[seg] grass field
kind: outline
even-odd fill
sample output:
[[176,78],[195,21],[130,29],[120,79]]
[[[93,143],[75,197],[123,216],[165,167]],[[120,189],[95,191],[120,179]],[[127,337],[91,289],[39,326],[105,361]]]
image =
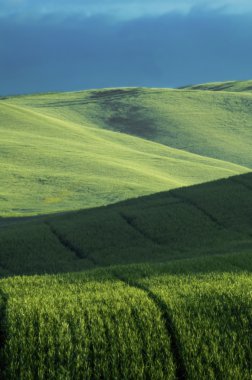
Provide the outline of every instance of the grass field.
[[[251,222],[252,212],[252,174],[244,175],[153,195],[100,208],[70,213],[62,216],[51,216],[29,219],[3,219],[0,234],[0,259],[2,275],[10,277],[1,281],[1,335],[2,378],[7,379],[158,379],[251,379],[252,369],[251,325],[252,319],[252,226]],[[36,273],[59,273],[55,275],[11,277],[14,274],[32,274]]]
[[119,89],[115,90],[86,91],[77,93],[50,94],[4,98],[0,101],[1,180],[0,201],[1,216],[19,216],[58,212],[99,206],[138,196],[208,181],[250,171],[252,167],[251,134],[251,94],[149,89]]
[[[235,259],[230,255],[187,260],[180,260],[158,265],[143,264],[72,274],[52,276],[21,277],[1,280],[1,288],[3,293],[1,334],[4,344],[1,351],[2,361],[2,378],[11,379],[139,379],[199,379],[251,379],[251,320],[252,316],[251,277],[251,252],[246,263],[246,256],[237,254]],[[246,266],[246,270],[242,270],[241,266]]]
[[[79,125],[105,129],[139,137],[181,150],[234,163],[244,166],[252,167],[252,155],[250,147],[251,131],[251,116],[252,112],[251,93],[238,91],[240,85],[235,82],[233,86],[237,92],[217,91],[197,91],[190,89],[179,90],[169,89],[152,89],[138,88],[110,89],[72,93],[61,93],[14,97],[3,101],[11,104],[68,122],[74,122]],[[251,82],[244,82],[243,87],[250,86]]]
[[251,106],[250,82],[232,82],[219,84],[208,84],[179,90],[153,89],[117,89],[14,97],[0,100],[0,150],[1,156],[0,223],[0,378],[4,380],[153,379],[252,380],[252,276],[252,203]]
[[139,262],[152,262],[200,256],[200,255],[252,251],[252,227],[251,223],[252,209],[252,173],[213,182],[174,190],[126,201],[110,206],[70,213],[65,215],[37,218],[23,222],[19,220],[3,219],[0,231],[0,267],[2,273],[19,274],[53,273],[73,271],[91,268],[97,266],[108,266],[112,264],[127,264]]

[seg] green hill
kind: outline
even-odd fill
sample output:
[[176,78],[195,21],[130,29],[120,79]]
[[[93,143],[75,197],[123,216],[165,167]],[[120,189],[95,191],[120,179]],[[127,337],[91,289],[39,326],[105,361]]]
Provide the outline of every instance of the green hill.
[[252,228],[251,224],[252,208],[252,173],[195,186],[183,188],[127,201],[110,206],[70,213],[64,215],[25,219],[2,219],[0,231],[0,264],[3,274],[27,274],[64,272],[118,264],[128,264],[140,262],[163,262],[169,260],[194,257],[210,254],[240,253],[252,251]]
[[250,82],[199,86],[209,91],[134,88],[97,90],[72,93],[57,93],[1,98],[0,103],[0,278],[0,378],[4,380],[109,380],[113,379],[132,380],[196,380],[251,380],[252,366],[251,332],[252,310],[252,206],[251,95],[248,91]]
[[21,276],[0,280],[1,342],[1,379],[61,379],[144,379],[214,379],[218,378],[250,380],[252,367],[250,334],[251,328],[252,213],[252,174],[244,175],[186,188],[174,190],[91,210],[86,210],[62,216],[3,220],[0,232],[0,261],[3,275],[78,271],[89,268],[98,268],[87,272],[40,276]]
[[251,125],[252,109],[250,93],[236,93],[209,91],[202,91],[163,89],[127,88],[123,89],[110,89],[72,93],[61,93],[27,96],[5,99],[9,103],[21,106],[21,107],[58,118],[67,122],[74,122],[84,127],[89,126],[128,134],[153,141],[181,150],[238,164],[244,166],[252,167],[252,155],[250,147],[251,135]]
[[217,179],[247,172],[252,169],[251,136],[251,109],[250,95],[151,89],[114,89],[108,90],[26,96],[3,98],[0,102],[1,179],[0,202],[1,216],[30,215],[57,212],[104,205],[125,199]]

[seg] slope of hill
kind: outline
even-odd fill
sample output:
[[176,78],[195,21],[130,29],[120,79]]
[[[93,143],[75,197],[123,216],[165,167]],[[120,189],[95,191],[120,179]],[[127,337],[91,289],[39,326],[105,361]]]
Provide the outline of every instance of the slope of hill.
[[[224,379],[251,380],[252,366],[251,336],[252,294],[252,211],[251,94],[217,91],[120,89],[67,93],[15,97],[0,100],[1,187],[0,192],[0,216],[13,216],[0,218],[0,277],[7,277],[0,280],[0,378],[4,380],[29,379],[49,380],[58,379],[72,380],[99,379],[207,380]],[[90,208],[149,193],[156,193],[101,207]],[[14,215],[27,215],[21,219]]]
[[92,91],[86,91],[75,93],[46,94],[11,98],[6,100],[10,103],[64,120],[68,123],[74,122],[84,127],[89,126],[115,131],[136,136],[163,144],[167,146],[197,154],[230,162],[252,168],[252,152],[251,148],[252,132],[251,126],[252,112],[252,99],[250,93],[233,93],[225,92],[160,89],[127,88],[125,89],[112,89]]
[[[96,128],[74,122],[61,117],[52,116],[45,103],[46,112],[34,107],[25,107],[13,103],[27,100],[27,96],[0,102],[0,125],[1,159],[0,174],[1,178],[0,201],[1,216],[16,215],[28,215],[79,209],[98,206],[137,196],[183,186],[190,185],[249,171],[247,167],[194,154],[183,150],[179,150],[134,136]],[[242,139],[245,139],[246,133],[241,133]],[[68,118],[73,115],[69,111]],[[35,101],[40,97],[34,96]],[[58,108],[53,106],[54,112]],[[241,142],[237,141],[237,148]]]
[[[1,379],[101,379],[184,379],[238,379],[251,380],[251,340],[250,342],[252,300],[251,296],[252,246],[252,173],[240,176],[127,201],[101,208],[72,213],[67,216],[45,217],[3,226],[0,231],[0,262],[5,274],[56,272],[85,269],[105,265],[109,267],[81,272],[46,276],[22,276],[0,280],[0,318],[1,354],[0,371]],[[145,262],[134,266],[128,263]],[[126,264],[114,267],[115,263]]]
[[95,267],[142,262],[160,262],[169,260],[187,258],[211,254],[252,252],[252,227],[251,223],[252,213],[252,173],[227,179],[180,189],[131,200],[101,208],[85,210],[65,215],[37,218],[22,222],[22,218],[8,225],[8,219],[3,219],[0,231],[0,266],[3,274],[23,274],[52,273],[73,271]]

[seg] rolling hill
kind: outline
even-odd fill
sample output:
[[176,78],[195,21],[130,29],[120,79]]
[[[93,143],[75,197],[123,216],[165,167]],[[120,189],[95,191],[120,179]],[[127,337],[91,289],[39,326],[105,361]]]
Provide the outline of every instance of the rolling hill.
[[251,380],[252,368],[251,332],[252,310],[252,156],[251,145],[252,96],[248,90],[251,82],[232,82],[220,84],[209,84],[176,90],[133,88],[97,90],[72,93],[56,93],[0,98],[0,278],[0,378],[4,380],[93,380],[97,379],[154,380],[203,379]]
[[11,104],[20,106],[28,110],[33,110],[68,122],[74,122],[83,126],[91,126],[132,135],[181,150],[238,164],[244,166],[252,167],[252,155],[250,147],[251,133],[252,98],[250,93],[215,91],[204,91],[164,89],[127,88],[123,89],[109,89],[79,92],[75,93],[61,93],[14,97],[4,100]]
[[252,211],[252,173],[226,179],[178,189],[126,201],[109,206],[68,213],[64,215],[29,218],[10,218],[2,219],[0,231],[0,267],[3,274],[24,274],[53,273],[84,270],[96,267],[143,262],[162,262],[200,256],[233,253],[252,253],[252,227],[251,223]]
[[1,165],[1,182],[0,202],[1,216],[17,216],[59,212],[103,205],[130,198],[244,173],[252,169],[251,134],[251,120],[252,106],[250,94],[242,94],[172,90],[144,89],[111,89],[73,93],[48,94],[2,98],[0,102]]
[[[29,378],[50,379],[144,379],[214,379],[218,378],[251,380],[252,356],[250,340],[252,303],[251,293],[252,247],[252,174],[239,176],[135,199],[100,208],[70,213],[66,215],[4,220],[0,232],[0,254],[1,274],[9,277],[0,281],[0,312],[1,359],[0,372],[3,379]],[[54,273],[58,275],[11,277],[15,274]]]

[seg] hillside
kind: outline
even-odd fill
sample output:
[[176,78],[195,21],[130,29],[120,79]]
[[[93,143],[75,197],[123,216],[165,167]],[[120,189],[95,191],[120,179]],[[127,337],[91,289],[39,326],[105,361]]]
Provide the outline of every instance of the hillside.
[[248,252],[251,261],[252,241],[252,228],[251,224],[252,210],[252,173],[191,187],[173,190],[104,207],[76,212],[65,215],[27,219],[23,223],[21,219],[2,219],[0,231],[0,264],[2,274],[22,274],[53,273],[84,270],[96,267],[143,262],[159,262],[210,255],[233,253],[237,255]]
[[247,93],[231,93],[227,92],[160,89],[128,88],[124,89],[109,89],[68,93],[43,94],[39,95],[17,97],[6,99],[9,104],[18,105],[26,109],[31,110],[58,118],[65,121],[80,124],[84,127],[89,126],[124,133],[157,142],[161,144],[181,150],[234,163],[247,167],[252,167],[252,153],[250,147],[250,142],[252,137],[251,126],[252,109],[251,94]]
[[251,93],[238,91],[250,87],[248,82],[226,86],[213,84],[205,86],[208,91],[157,89],[108,89],[73,93],[41,94],[0,99],[0,151],[1,155],[0,224],[0,378],[4,380],[108,380],[112,379],[133,380],[196,380],[251,380],[252,366],[251,333],[252,293],[252,164]]
[[105,90],[50,94],[1,98],[0,104],[1,178],[0,202],[1,216],[19,216],[58,212],[99,206],[138,196],[150,194],[183,186],[187,186],[250,171],[252,167],[251,134],[251,118],[252,108],[249,94],[242,94],[149,89],[112,89]]
[[[0,371],[1,379],[100,379],[142,379],[149,378],[157,380],[194,379],[213,380],[217,378],[250,380],[252,370],[250,341],[252,300],[251,296],[252,246],[252,173],[227,179],[139,198],[100,208],[72,213],[62,216],[33,218],[29,220],[15,219],[2,220],[0,232],[0,261],[3,275],[42,273],[58,273],[58,275],[9,277],[0,281],[0,318],[1,354]],[[88,268],[93,270],[63,274],[58,272],[80,271]]]

